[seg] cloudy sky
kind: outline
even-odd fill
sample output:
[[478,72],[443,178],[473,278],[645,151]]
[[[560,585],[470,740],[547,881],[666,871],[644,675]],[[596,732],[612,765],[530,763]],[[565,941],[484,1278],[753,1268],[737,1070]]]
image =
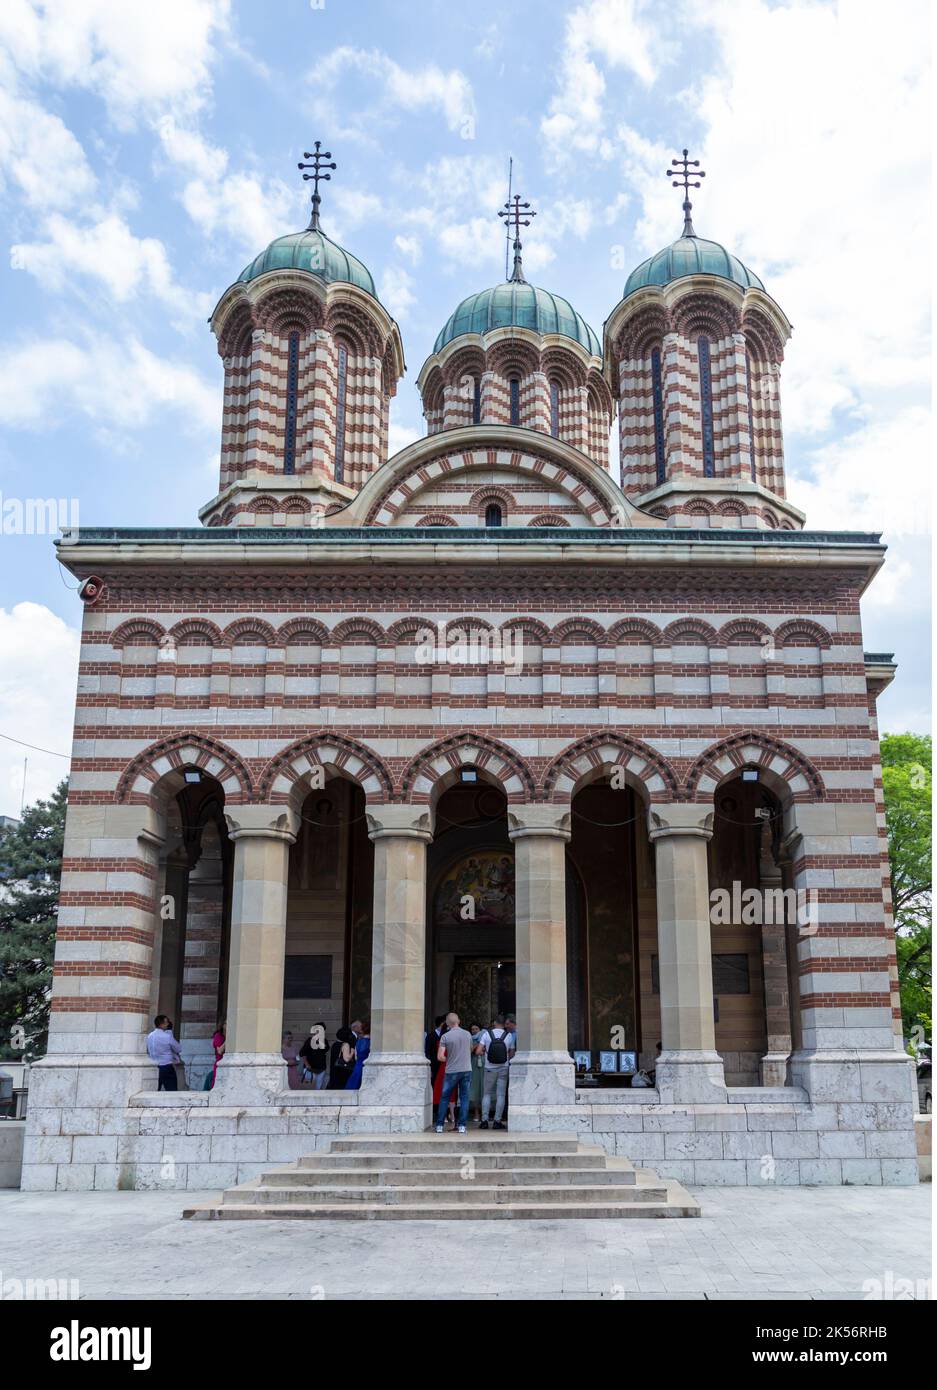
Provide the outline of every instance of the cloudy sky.
[[[881,703],[884,729],[926,729],[929,719],[929,174],[928,7],[925,0],[789,0],[677,0],[665,7],[637,0],[386,3],[382,0],[196,0],[4,0],[0,8],[0,213],[8,254],[0,262],[4,329],[0,343],[0,496],[77,499],[83,524],[192,525],[216,487],[222,372],[205,320],[218,296],[271,237],[306,225],[308,196],[295,162],[320,137],[340,164],[323,198],[323,227],[364,259],[402,330],[409,368],[393,407],[393,449],[423,432],[414,378],[454,303],[503,275],[504,239],[495,212],[505,199],[508,155],[513,155],[516,187],[539,211],[524,248],[528,276],[568,297],[599,331],[633,265],[680,234],[680,195],[661,174],[685,143],[709,174],[695,201],[696,231],[726,244],[757,272],[795,325],[782,377],[789,497],[808,514],[808,526],[883,530],[889,561],[864,603],[866,649],[897,651],[901,674]],[[48,793],[68,764],[8,739],[68,753],[80,614],[71,579],[54,562],[50,536],[0,535],[0,735],[0,814],[18,814],[28,756],[27,801]]]

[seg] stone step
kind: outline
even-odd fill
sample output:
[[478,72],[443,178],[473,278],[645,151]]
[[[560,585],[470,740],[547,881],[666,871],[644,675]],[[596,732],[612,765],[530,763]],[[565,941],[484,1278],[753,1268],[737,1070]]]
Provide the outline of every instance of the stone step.
[[440,1202],[423,1204],[300,1204],[212,1205],[184,1209],[183,1216],[189,1219],[234,1220],[291,1220],[298,1219],[335,1220],[472,1220],[513,1219],[520,1220],[647,1219],[697,1217],[701,1214],[698,1202],[678,1184],[668,1183],[667,1201],[641,1203],[612,1200],[593,1204],[535,1203],[523,1204],[492,1203],[475,1205]]
[[[321,1152],[301,1157],[297,1163],[302,1170],[311,1171],[333,1168],[338,1161],[347,1170],[365,1171],[371,1170],[437,1172],[461,1172],[467,1154],[463,1151],[448,1151],[430,1150],[418,1153],[353,1153]],[[517,1168],[561,1171],[587,1168],[604,1169],[606,1161],[606,1152],[597,1146],[588,1148],[580,1145],[575,1152],[547,1152],[495,1153],[473,1148],[469,1153],[476,1171],[509,1170]]]
[[474,1152],[479,1149],[492,1153],[510,1154],[531,1152],[576,1153],[580,1141],[575,1134],[511,1134],[472,1131],[463,1135],[451,1132],[439,1136],[432,1132],[409,1135],[373,1135],[345,1136],[331,1141],[330,1150],[332,1154],[359,1153],[419,1154],[437,1152],[448,1147],[459,1152]]
[[263,1186],[304,1188],[339,1185],[370,1187],[419,1186],[449,1187],[478,1182],[483,1185],[515,1186],[610,1185],[628,1186],[635,1184],[635,1174],[630,1164],[622,1167],[580,1167],[559,1169],[518,1167],[476,1169],[476,1176],[468,1177],[461,1167],[432,1171],[421,1168],[404,1168],[388,1167],[364,1169],[344,1166],[276,1169],[264,1173],[259,1180]]
[[350,1135],[331,1141],[329,1150],[304,1156],[223,1193],[220,1201],[186,1209],[183,1216],[193,1219],[337,1218],[446,1220],[503,1218],[550,1219],[698,1216],[699,1204],[676,1180],[660,1180],[651,1170],[637,1169],[627,1158],[608,1155],[602,1148],[581,1143],[576,1135],[517,1134],[509,1137],[485,1133],[469,1135]]
[[380,1204],[490,1204],[511,1203],[523,1205],[546,1202],[554,1204],[664,1201],[668,1195],[664,1186],[614,1186],[594,1184],[563,1187],[516,1186],[472,1183],[442,1191],[437,1187],[355,1186],[301,1187],[260,1185],[250,1188],[245,1186],[227,1191],[222,1200],[225,1205],[308,1204],[315,1205],[339,1203]]

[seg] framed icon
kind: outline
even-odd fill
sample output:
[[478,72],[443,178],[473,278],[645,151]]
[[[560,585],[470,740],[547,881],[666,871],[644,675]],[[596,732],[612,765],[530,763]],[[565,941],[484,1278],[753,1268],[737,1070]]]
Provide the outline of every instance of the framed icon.
[[585,1050],[574,1050],[573,1055],[576,1073],[587,1073],[591,1071],[592,1061],[592,1056],[591,1051]]
[[601,1073],[615,1073],[618,1069],[618,1054],[614,1051],[600,1051],[599,1056],[599,1068]]
[[633,1075],[637,1069],[637,1056],[635,1052],[631,1051],[620,1051],[618,1055],[619,1063],[619,1072],[628,1075]]

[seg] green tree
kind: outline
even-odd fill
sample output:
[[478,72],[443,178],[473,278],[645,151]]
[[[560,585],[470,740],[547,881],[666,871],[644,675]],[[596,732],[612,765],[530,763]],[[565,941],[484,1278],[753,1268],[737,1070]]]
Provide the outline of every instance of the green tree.
[[25,811],[22,821],[0,833],[0,1059],[32,1060],[45,1053],[48,1030],[50,995],[63,846],[67,783],[63,781],[48,801],[39,800]]
[[932,1000],[931,981],[931,917],[932,861],[931,830],[932,738],[913,734],[894,734],[884,736],[881,742],[884,790],[896,932],[897,955],[904,1031],[907,1037],[914,1028],[923,1029],[928,1042],[931,1035]]

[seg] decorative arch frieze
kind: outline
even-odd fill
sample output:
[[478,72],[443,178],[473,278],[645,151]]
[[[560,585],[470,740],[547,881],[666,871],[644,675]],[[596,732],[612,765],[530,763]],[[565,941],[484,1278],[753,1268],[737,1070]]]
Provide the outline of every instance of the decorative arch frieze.
[[709,801],[718,787],[747,767],[754,767],[762,770],[795,801],[819,801],[825,798],[826,792],[822,777],[809,759],[789,744],[758,730],[748,730],[724,739],[704,751],[692,764],[687,773],[684,784],[684,800],[700,802]]
[[134,757],[120,777],[114,798],[116,803],[153,805],[157,797],[160,783],[172,774],[180,774],[185,767],[196,767],[219,782],[223,790],[226,804],[242,804],[252,800],[253,781],[246,763],[227,745],[220,741],[201,734],[182,733],[151,744]]
[[363,743],[327,730],[319,730],[303,737],[284,749],[268,762],[258,780],[257,800],[262,803],[288,804],[299,811],[316,770],[324,777],[333,776],[346,777],[361,787],[369,804],[385,803],[392,799],[393,783],[384,761]]
[[542,799],[557,802],[568,802],[580,787],[605,775],[610,775],[614,768],[622,768],[627,780],[639,789],[645,801],[674,801],[680,799],[678,779],[673,769],[663,756],[644,742],[615,729],[606,729],[587,736],[570,745],[552,760],[543,774],[540,791]]
[[514,750],[499,741],[478,733],[463,733],[439,741],[416,756],[406,768],[400,786],[400,800],[410,804],[428,804],[458,779],[462,768],[473,766],[495,781],[504,792],[510,804],[536,800],[536,783],[532,772],[525,760]]

